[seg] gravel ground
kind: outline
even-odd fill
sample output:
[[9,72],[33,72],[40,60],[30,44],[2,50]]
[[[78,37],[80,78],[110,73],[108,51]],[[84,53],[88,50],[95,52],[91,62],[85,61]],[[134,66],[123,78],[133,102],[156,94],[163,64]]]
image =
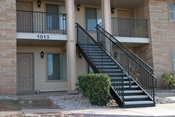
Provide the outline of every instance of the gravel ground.
[[[63,109],[78,109],[93,108],[101,108],[105,107],[109,106],[108,107],[112,105],[113,106],[117,106],[117,104],[113,100],[108,103],[107,106],[99,106],[91,105],[89,101],[90,100],[86,98],[80,94],[76,95],[72,95],[56,96],[52,96],[48,97],[52,102],[53,103]],[[156,96],[155,99],[156,100],[156,104],[162,104],[171,103],[175,103],[175,100],[172,100],[164,97],[160,97]]]
[[76,95],[72,95],[58,96],[50,96],[48,97],[52,102],[53,103],[56,105],[57,105],[61,108],[66,109],[80,109],[93,108],[97,108],[106,107],[104,106],[98,106],[90,104],[89,100],[90,99],[86,98],[80,94]]
[[172,100],[165,97],[161,97],[155,96],[156,104],[164,104],[171,103],[175,103],[175,100]]

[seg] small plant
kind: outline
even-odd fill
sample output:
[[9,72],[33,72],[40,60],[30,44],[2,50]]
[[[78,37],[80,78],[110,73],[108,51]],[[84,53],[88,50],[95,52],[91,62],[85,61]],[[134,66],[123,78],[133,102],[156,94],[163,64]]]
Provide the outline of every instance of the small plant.
[[175,75],[174,74],[166,73],[164,74],[162,75],[164,76],[162,76],[165,83],[169,89],[171,89],[175,88]]
[[111,84],[110,77],[106,75],[102,74],[96,74],[92,73],[90,74],[86,74],[78,76],[78,87],[81,92],[82,90],[82,92],[84,96],[89,98],[91,103],[92,104],[101,106],[102,105],[106,105],[109,100],[110,96],[110,86]]

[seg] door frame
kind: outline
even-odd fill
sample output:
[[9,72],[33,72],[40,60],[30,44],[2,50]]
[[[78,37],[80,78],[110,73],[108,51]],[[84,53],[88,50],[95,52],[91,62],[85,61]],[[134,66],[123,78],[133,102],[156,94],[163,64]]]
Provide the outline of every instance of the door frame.
[[[17,59],[16,72],[17,73],[16,77],[17,75],[16,80],[16,90],[17,94],[28,94],[32,93],[31,94],[35,93],[34,90],[35,90],[34,87],[35,89],[34,85],[35,87],[34,82],[35,84],[34,79],[34,75],[35,77],[34,73],[35,75],[34,68],[34,53],[33,53],[19,52],[21,53],[17,53]],[[32,82],[33,86],[32,87],[32,91],[30,92],[21,92],[23,93],[19,92],[18,91],[18,55],[20,54],[31,54],[32,56],[32,70],[33,68],[32,73]]]

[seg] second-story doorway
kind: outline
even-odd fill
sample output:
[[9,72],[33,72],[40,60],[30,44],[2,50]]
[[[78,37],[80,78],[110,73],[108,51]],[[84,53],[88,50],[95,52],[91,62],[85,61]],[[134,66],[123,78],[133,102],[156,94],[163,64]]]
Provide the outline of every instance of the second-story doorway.
[[63,26],[64,22],[63,22],[64,20],[62,19],[65,19],[65,16],[62,14],[65,13],[65,6],[53,4],[46,4],[47,20],[46,18],[47,22],[47,29],[50,30],[64,30],[65,28],[64,24]]
[[118,28],[118,32],[119,36],[124,36],[128,37],[131,35],[130,32],[131,34],[130,30],[130,26],[131,22],[130,24],[131,19],[130,21],[129,19],[131,15],[131,14],[130,10],[118,10],[118,18],[120,18],[118,21],[118,26],[119,24]]

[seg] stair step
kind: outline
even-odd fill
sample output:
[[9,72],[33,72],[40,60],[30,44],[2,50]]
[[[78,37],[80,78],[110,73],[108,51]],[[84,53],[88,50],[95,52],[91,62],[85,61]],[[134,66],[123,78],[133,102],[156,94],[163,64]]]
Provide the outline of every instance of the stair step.
[[[117,69],[105,69],[104,72],[110,72],[121,71],[121,69],[119,68]],[[113,66],[115,66],[114,64]]]
[[103,51],[99,50],[85,50],[86,53],[103,53]]
[[[129,80],[129,78],[127,77],[123,77],[123,80],[122,77],[118,78],[120,77],[115,78],[117,77],[111,77],[111,81],[113,82],[117,81],[115,82],[125,80]],[[131,79],[131,81],[132,81],[132,80]]]
[[107,56],[108,58],[108,55],[100,53],[94,53],[88,52],[87,54],[91,56],[98,56],[102,57],[102,58]]
[[105,73],[111,76],[115,76],[122,75],[126,75],[124,73],[118,72],[120,73],[114,72],[116,73]]
[[116,64],[112,63],[108,64],[108,63],[103,64],[101,63],[94,63],[98,66],[110,66],[108,67],[113,66]]
[[112,62],[95,62],[95,64],[103,64],[114,65],[116,63]]
[[124,90],[124,93],[131,93],[129,94],[136,93],[143,93],[143,91],[141,90]]
[[96,59],[109,59],[109,57],[107,56],[102,56],[104,57],[98,56],[91,56],[91,58]]
[[100,65],[96,66],[99,68],[110,69],[117,69],[119,67],[117,66],[108,66],[110,65],[106,66],[107,65],[104,66]]
[[118,70],[114,71],[109,71],[103,70],[102,69],[103,73],[107,74],[110,73],[108,74],[117,73],[122,73],[122,71],[120,70],[116,71]]
[[80,44],[80,45],[85,47],[88,46],[98,46],[98,45],[94,43],[91,43],[87,44]]
[[153,101],[127,101],[129,102],[124,102],[125,105],[135,105],[148,104],[154,104]]
[[82,46],[80,47],[86,50],[103,50],[97,46]]
[[94,61],[99,62],[112,62],[111,59],[107,58],[101,59],[103,58],[93,58]]
[[[130,82],[128,81],[124,81],[123,83],[126,84],[129,84]],[[114,83],[119,83],[119,82],[115,81],[111,82]],[[133,81],[132,80],[131,83],[131,84],[135,82]],[[120,81],[121,84],[122,82]]]
[[[122,80],[122,76],[121,78],[116,77],[118,78],[111,78],[111,81],[115,81],[113,82],[120,80]],[[124,80],[128,80],[130,78],[126,77],[123,77]]]
[[146,95],[133,95],[131,96],[124,96],[124,99],[139,99],[141,98],[144,99],[149,97]]
[[[133,88],[140,88],[136,85],[131,85],[131,90]],[[120,86],[114,86],[114,88],[116,88],[120,89],[122,87]],[[130,86],[126,85],[126,86],[123,87],[125,88],[130,88]]]

